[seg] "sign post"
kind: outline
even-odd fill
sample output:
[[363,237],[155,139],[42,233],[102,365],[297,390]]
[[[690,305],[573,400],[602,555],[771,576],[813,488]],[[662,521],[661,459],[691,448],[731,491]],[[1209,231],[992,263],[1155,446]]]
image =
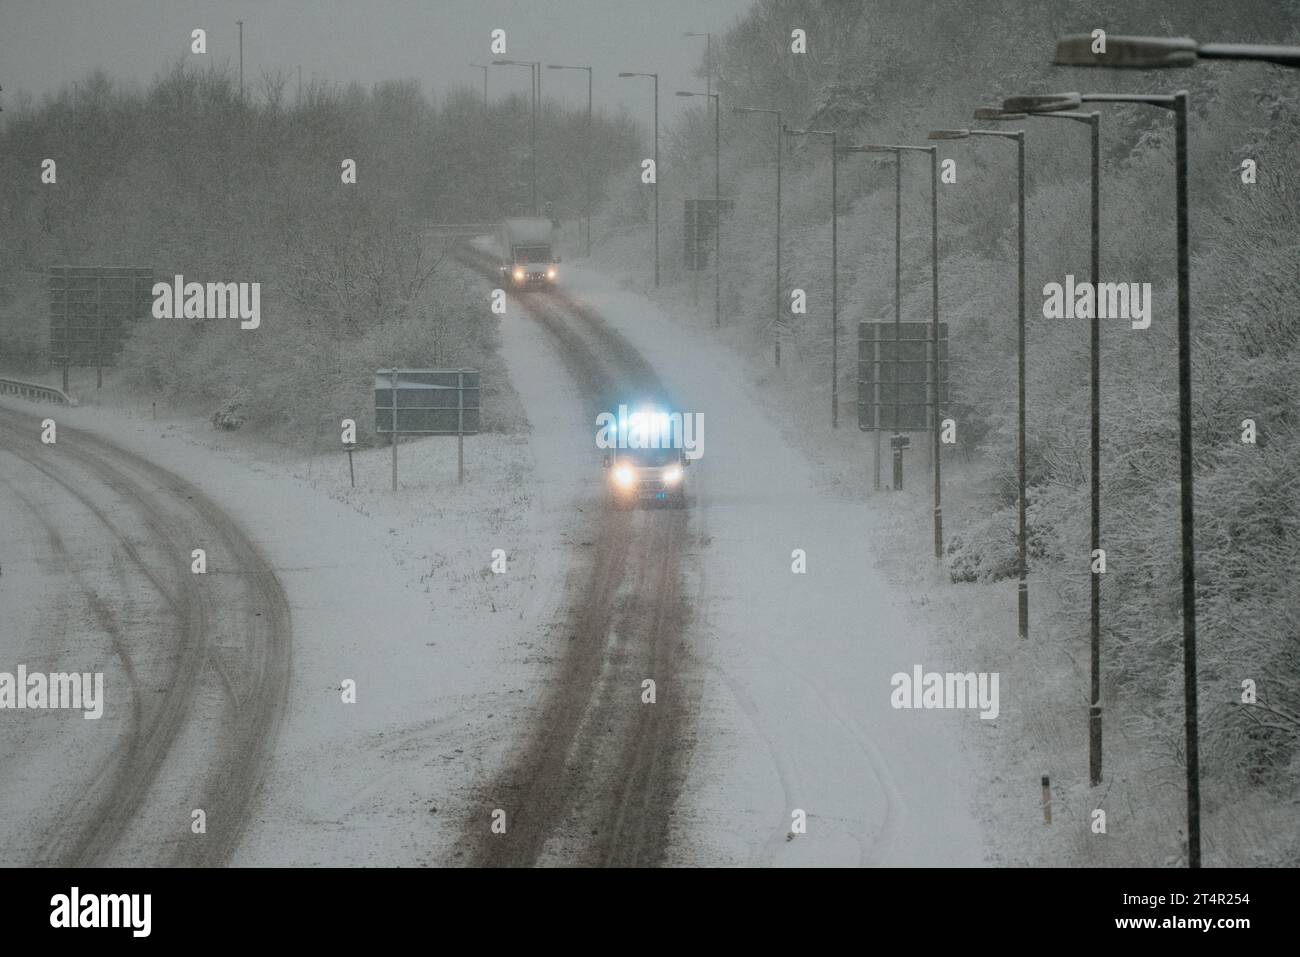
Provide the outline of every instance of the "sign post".
[[392,491],[396,492],[398,487],[397,454],[397,437],[398,433],[397,416],[397,381],[398,370],[395,368],[391,370],[391,430],[392,460]]
[[929,350],[934,330],[931,322],[881,322],[861,321],[859,325],[858,386],[858,421],[860,430],[874,432],[874,488],[880,489],[880,434],[888,424],[893,454],[893,489],[902,489],[902,452],[912,446],[907,432],[922,432],[939,427],[939,407],[949,401],[947,323],[940,323],[937,349],[939,382],[935,384]]
[[893,482],[895,490],[901,490],[903,486],[903,458],[902,454],[904,450],[910,449],[911,445],[910,435],[897,434],[891,437],[891,447],[893,451]]
[[[463,485],[463,465],[464,461],[463,450],[463,440],[464,434],[463,429],[459,429],[457,433],[458,453],[458,485]],[[458,403],[458,407],[460,411],[460,420],[463,424],[464,402],[463,382],[457,391]]]
[[730,215],[734,210],[734,199],[685,199],[684,203],[685,263],[687,269],[698,272],[709,268],[710,252],[722,215]]
[[96,371],[96,390],[102,389],[104,322],[104,318],[102,306],[102,299],[103,283],[99,281],[96,285],[96,300],[95,304],[96,324],[96,342],[95,349]]

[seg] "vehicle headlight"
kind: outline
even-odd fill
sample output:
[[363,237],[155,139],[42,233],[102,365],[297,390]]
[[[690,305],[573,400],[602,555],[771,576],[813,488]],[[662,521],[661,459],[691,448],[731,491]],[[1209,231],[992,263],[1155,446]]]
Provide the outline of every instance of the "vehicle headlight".
[[617,467],[613,473],[614,482],[624,488],[630,488],[635,484],[636,478],[635,472],[630,466],[623,465]]
[[683,471],[680,465],[674,465],[667,468],[663,473],[663,480],[666,485],[674,485],[681,481],[683,477]]
[[526,276],[525,270],[521,267],[516,267],[513,274],[514,278],[517,282],[521,282],[525,280]]
[[555,280],[557,276],[557,270],[553,266],[547,268],[546,274],[548,279]]

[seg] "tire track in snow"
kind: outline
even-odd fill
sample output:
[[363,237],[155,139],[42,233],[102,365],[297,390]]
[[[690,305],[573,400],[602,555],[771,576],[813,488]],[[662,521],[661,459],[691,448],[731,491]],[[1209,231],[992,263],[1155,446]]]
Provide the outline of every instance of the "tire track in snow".
[[[663,861],[672,809],[682,779],[683,739],[693,708],[680,652],[689,612],[680,585],[690,526],[685,510],[623,512],[604,507],[596,518],[591,559],[573,571],[567,586],[571,601],[563,626],[569,646],[558,666],[556,682],[545,694],[536,727],[526,734],[506,769],[489,785],[465,824],[464,836],[480,865],[530,865],[554,859],[564,863],[643,866]],[[657,375],[635,349],[591,312],[565,296],[520,296],[514,300],[545,331],[592,414],[634,393],[638,398],[666,399]],[[499,276],[492,257],[462,246],[456,258],[492,282]],[[490,834],[482,807],[507,809],[507,835]],[[656,680],[658,704],[642,705],[639,686],[644,677]]]
[[[104,863],[120,851],[139,853],[143,849],[119,847],[127,830],[147,813],[167,819],[200,807],[208,814],[207,834],[158,835],[158,844],[143,850],[151,860],[178,865],[224,864],[237,845],[275,742],[287,698],[291,650],[291,626],[287,601],[271,566],[233,520],[192,485],[160,467],[93,436],[64,426],[57,446],[43,446],[35,437],[34,420],[7,407],[0,409],[0,427],[7,449],[79,500],[116,538],[137,569],[167,600],[175,620],[163,623],[151,640],[179,656],[162,700],[143,717],[118,760],[103,764],[85,792],[76,799],[56,833],[48,836],[43,857],[49,862],[87,867]],[[106,491],[134,507],[154,547],[173,557],[169,574],[154,567],[95,498]],[[166,773],[177,758],[173,745],[186,728],[210,746],[198,793],[186,793],[184,768],[173,782]],[[198,543],[208,550],[211,561],[222,563],[222,573],[206,575],[202,585],[188,568],[190,551]],[[214,634],[220,628],[243,641],[223,663],[216,660]],[[221,705],[194,716],[199,693],[210,686]]]

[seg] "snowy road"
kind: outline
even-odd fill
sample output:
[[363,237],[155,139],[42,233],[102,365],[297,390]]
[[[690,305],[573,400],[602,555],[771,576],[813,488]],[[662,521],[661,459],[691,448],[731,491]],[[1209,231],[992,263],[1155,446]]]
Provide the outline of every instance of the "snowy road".
[[[5,724],[0,805],[6,863],[96,866],[123,864],[209,865],[226,863],[239,842],[282,721],[290,670],[291,628],[287,602],[274,570],[237,524],[193,485],[133,454],[64,424],[52,445],[39,441],[41,416],[19,412],[0,407],[0,493],[9,539],[0,597],[7,660],[25,662],[34,670],[104,673],[104,716],[89,722],[65,711],[25,712]],[[206,574],[193,573],[191,553],[197,547],[206,552]],[[194,828],[194,810],[203,811],[202,828]]]
[[[534,728],[523,729],[510,763],[484,791],[484,799],[507,811],[508,832],[500,836],[485,828],[481,816],[467,823],[467,839],[475,845],[478,864],[654,865],[662,862],[668,845],[668,824],[678,790],[697,692],[681,663],[685,653],[684,631],[692,605],[684,588],[695,542],[685,511],[652,508],[628,512],[606,507],[598,499],[585,532],[591,544],[587,558],[576,565],[565,588],[571,600],[559,630],[565,647]],[[517,297],[516,302],[541,329],[579,391],[587,423],[619,402],[667,399],[655,373],[621,336],[561,297]],[[466,248],[461,259],[490,281],[497,274],[493,258]],[[600,468],[594,443],[585,462],[568,462],[570,473]],[[642,704],[642,682],[655,681],[656,703]]]
[[[860,487],[830,485],[783,431],[779,409],[772,409],[741,360],[711,334],[671,316],[597,272],[570,266],[565,290],[622,335],[656,369],[681,410],[701,413],[707,423],[704,453],[691,477],[695,496],[690,515],[702,542],[691,641],[705,670],[695,749],[681,794],[669,862],[775,865],[978,865],[984,860],[983,835],[973,813],[974,775],[960,744],[960,724],[981,721],[972,711],[895,710],[890,706],[891,676],[920,664],[930,671],[970,671],[975,662],[949,659],[951,644],[919,627],[907,594],[890,584],[879,567],[883,508],[895,507],[886,496],[871,497]],[[915,580],[939,580],[925,541],[917,543]],[[807,815],[807,832],[791,833],[796,810]],[[794,572],[795,550],[806,557],[806,572]]]
[[[594,554],[568,586],[570,647],[548,694],[547,720],[524,732],[519,758],[484,797],[518,809],[509,834],[490,836],[475,822],[483,862],[977,865],[983,861],[983,836],[972,814],[974,778],[961,747],[959,723],[980,719],[973,712],[901,711],[890,708],[891,676],[920,664],[928,670],[970,670],[972,662],[947,661],[946,644],[913,625],[908,606],[878,568],[879,519],[859,495],[819,486],[815,471],[784,438],[739,363],[726,349],[596,273],[569,265],[558,295],[516,297],[525,314],[508,317],[505,337],[526,338],[529,321],[544,330],[530,345],[552,350],[581,394],[586,420],[567,423],[574,435],[594,435],[594,412],[649,393],[706,419],[705,453],[691,473],[692,504],[685,512],[600,513],[593,521]],[[598,470],[597,452],[533,437],[538,464],[556,474]],[[539,408],[556,383],[519,384],[526,407]],[[642,677],[656,678],[660,703],[643,706],[637,692]],[[623,591],[623,618],[610,611],[610,594]],[[792,572],[796,549],[807,557],[807,573]],[[493,262],[475,254],[476,267],[491,279]],[[799,811],[807,815],[807,833],[791,833]],[[917,575],[939,574],[922,563]]]

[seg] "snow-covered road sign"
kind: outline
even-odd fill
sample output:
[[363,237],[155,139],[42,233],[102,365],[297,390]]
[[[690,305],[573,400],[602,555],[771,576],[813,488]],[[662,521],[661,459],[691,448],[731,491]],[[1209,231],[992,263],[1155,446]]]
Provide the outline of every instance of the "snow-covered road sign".
[[153,271],[147,267],[90,267],[65,266],[50,268],[47,279],[51,355],[67,356],[66,365],[93,366],[111,365],[124,344],[133,321],[150,317],[152,302]]
[[[899,341],[895,341],[895,322],[861,321],[859,325],[858,354],[858,419],[860,431],[927,431],[930,427],[930,411],[934,401],[930,349],[932,322],[899,322]],[[941,408],[949,402],[949,376],[947,323],[939,323],[939,404]]]
[[479,370],[398,369],[378,369],[375,379],[376,432],[390,435],[392,446],[392,489],[397,491],[397,434],[455,435],[458,440],[458,483],[463,483],[464,473],[463,437],[479,433],[480,375]]
[[376,419],[376,432],[383,433],[429,434],[436,435],[473,435],[479,432],[480,374],[478,370],[382,369],[376,373],[374,386]]
[[730,199],[686,199],[684,203],[685,261],[687,270],[703,270],[708,268],[720,214],[726,216],[734,212],[734,201]]

